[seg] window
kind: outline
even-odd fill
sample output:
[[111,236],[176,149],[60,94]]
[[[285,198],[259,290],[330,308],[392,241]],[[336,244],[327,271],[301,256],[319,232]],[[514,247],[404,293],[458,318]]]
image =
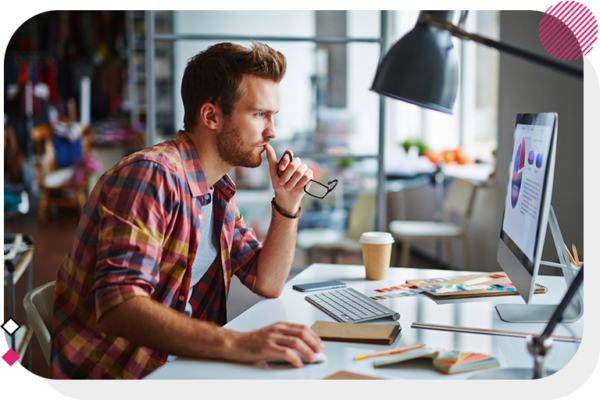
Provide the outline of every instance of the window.
[[[433,151],[443,151],[460,146],[474,157],[486,161],[492,161],[492,152],[497,146],[498,57],[498,52],[475,43],[453,38],[453,44],[459,57],[459,68],[460,74],[459,89],[452,115],[424,109],[414,105],[394,100],[388,100],[388,127],[387,136],[388,146],[393,146],[407,139],[421,138]],[[499,36],[499,11],[470,11],[467,17],[464,28],[469,31],[497,40]],[[392,16],[391,46],[413,28],[418,17],[419,11],[393,11]],[[453,23],[457,23],[459,16],[456,12]]]

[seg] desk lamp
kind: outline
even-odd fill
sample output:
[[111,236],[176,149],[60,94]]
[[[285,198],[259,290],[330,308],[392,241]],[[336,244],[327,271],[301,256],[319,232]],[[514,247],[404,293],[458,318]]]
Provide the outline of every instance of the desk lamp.
[[501,42],[470,33],[451,23],[453,11],[421,11],[415,27],[391,48],[380,63],[371,90],[377,93],[426,108],[451,114],[458,87],[458,58],[450,37],[455,36],[465,40],[470,40],[572,76],[583,80],[583,69],[508,43]]

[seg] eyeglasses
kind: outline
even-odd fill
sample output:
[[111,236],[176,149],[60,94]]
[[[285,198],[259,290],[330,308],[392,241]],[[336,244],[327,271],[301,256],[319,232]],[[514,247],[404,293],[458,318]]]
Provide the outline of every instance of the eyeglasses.
[[[319,199],[323,199],[328,194],[337,186],[338,180],[334,179],[328,182],[327,185],[311,179],[304,187],[304,191],[309,195],[315,198]],[[286,150],[279,162],[277,171],[277,175],[280,176],[281,172],[279,166],[286,156],[287,155],[291,164],[293,157],[290,151]]]

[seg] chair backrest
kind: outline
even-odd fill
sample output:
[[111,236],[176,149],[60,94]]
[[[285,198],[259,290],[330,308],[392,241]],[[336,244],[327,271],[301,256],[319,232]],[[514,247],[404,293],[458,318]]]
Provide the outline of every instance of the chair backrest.
[[[54,148],[53,139],[54,132],[48,123],[32,127],[30,135],[33,140],[37,157],[35,166],[37,175],[38,187],[45,187],[44,182],[44,177],[49,173],[54,172],[60,169],[58,165],[56,149]],[[81,147],[81,156],[86,162],[83,163],[84,173],[83,179],[79,182],[82,187],[88,187],[88,181],[89,175],[87,159],[91,153],[91,144],[93,136],[93,129],[90,125],[82,130]]]
[[458,178],[454,178],[450,185],[449,189],[444,201],[444,221],[449,222],[452,215],[457,214],[463,218],[463,227],[467,227],[469,223],[473,208],[478,187],[477,185],[466,180]]
[[[54,156],[54,152],[52,144],[52,139],[53,133],[51,128],[47,123],[33,127],[30,134],[35,146],[35,152],[38,157],[36,163],[36,169],[38,169],[38,185],[40,182],[40,172],[42,176],[47,172],[51,172],[55,170]],[[45,165],[42,165],[41,157],[43,157]]]
[[50,361],[51,343],[51,336],[53,315],[54,297],[54,291],[55,283],[54,281],[33,289],[24,297],[24,306],[26,313],[40,344],[43,354],[49,366]]
[[376,192],[362,192],[357,195],[354,203],[350,211],[348,219],[348,223],[345,236],[348,238],[356,240],[360,239],[363,232],[371,231],[375,230],[375,211]]

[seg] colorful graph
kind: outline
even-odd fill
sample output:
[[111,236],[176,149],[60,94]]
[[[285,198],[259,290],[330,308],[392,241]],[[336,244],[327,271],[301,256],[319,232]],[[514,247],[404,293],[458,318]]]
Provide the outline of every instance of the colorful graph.
[[520,146],[517,154],[519,158],[519,164],[518,168],[519,172],[525,167],[525,151],[526,153],[525,146],[525,138],[523,138],[522,143],[522,145]]
[[511,191],[511,204],[513,208],[515,208],[518,200],[522,179],[522,171],[525,165],[525,139],[523,137],[522,143],[518,147],[516,152],[515,157],[512,176]]
[[536,166],[537,168],[541,168],[543,163],[543,153],[541,152],[537,154],[536,159]]
[[532,165],[534,161],[535,155],[533,151],[530,151],[528,155],[528,162],[531,166]]

